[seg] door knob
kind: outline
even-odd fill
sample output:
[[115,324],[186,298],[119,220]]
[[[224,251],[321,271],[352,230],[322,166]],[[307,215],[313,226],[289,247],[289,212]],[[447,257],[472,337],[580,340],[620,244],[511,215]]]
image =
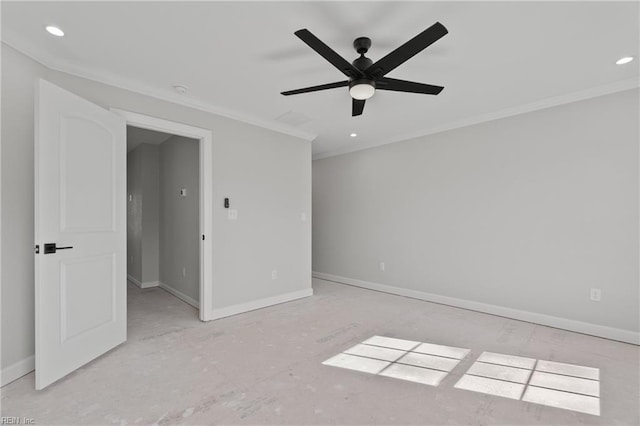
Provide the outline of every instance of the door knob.
[[71,249],[74,247],[70,246],[62,247],[58,247],[57,248],[56,243],[45,243],[44,246],[44,254],[51,254],[56,253],[57,250]]

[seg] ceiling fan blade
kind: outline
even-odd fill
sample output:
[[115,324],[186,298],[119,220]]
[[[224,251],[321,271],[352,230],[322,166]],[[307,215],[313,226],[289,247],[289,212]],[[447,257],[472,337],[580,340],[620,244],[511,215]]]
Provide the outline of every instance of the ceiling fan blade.
[[295,32],[294,34],[344,74],[349,77],[354,78],[358,78],[362,77],[362,72],[360,71],[345,59],[338,54],[323,42],[306,29],[302,29]]
[[415,93],[437,95],[445,88],[445,87],[402,80],[394,79],[386,77],[383,77],[376,81],[376,90],[386,90],[391,91]]
[[289,91],[281,92],[281,94],[286,96],[306,93],[342,87],[345,87],[349,85],[349,81],[343,81],[341,82],[337,82],[320,85],[303,88]]
[[379,78],[385,75],[435,42],[448,33],[448,31],[441,23],[437,22],[430,27],[368,67],[365,71],[366,74],[374,78]]
[[362,100],[352,99],[352,116],[357,116],[362,115],[366,100]]

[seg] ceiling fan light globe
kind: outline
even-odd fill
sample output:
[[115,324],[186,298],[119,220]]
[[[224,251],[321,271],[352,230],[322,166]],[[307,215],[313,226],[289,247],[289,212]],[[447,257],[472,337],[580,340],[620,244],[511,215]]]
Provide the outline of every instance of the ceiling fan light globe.
[[375,91],[375,87],[369,83],[364,82],[352,85],[349,90],[351,97],[357,100],[365,100],[370,98],[374,95]]

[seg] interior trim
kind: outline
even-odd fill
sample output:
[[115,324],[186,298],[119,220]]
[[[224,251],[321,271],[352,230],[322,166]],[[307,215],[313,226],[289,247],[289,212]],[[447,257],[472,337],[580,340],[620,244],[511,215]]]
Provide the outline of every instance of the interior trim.
[[[232,119],[309,141],[316,139],[318,135],[272,120],[268,120],[238,111],[232,110],[206,102],[185,98],[168,90],[161,90],[147,86],[143,83],[126,79],[97,70],[93,70],[64,62],[34,46],[26,47],[20,37],[8,29],[4,29],[2,42],[50,69],[112,86],[165,101]],[[640,75],[632,78],[565,94],[460,120],[454,121],[438,126],[420,131],[401,135],[379,143],[362,142],[351,144],[339,149],[315,154],[311,159],[316,160],[412,139],[464,127],[561,105],[628,90],[640,87]]]
[[160,281],[158,283],[160,288],[164,290],[182,301],[188,304],[197,309],[199,309],[200,305],[198,301],[180,291],[169,285],[165,283]]
[[208,237],[201,241],[199,253],[200,259],[199,298],[203,303],[198,305],[200,312],[200,319],[204,321],[210,310],[214,291],[213,256],[213,201],[214,197],[213,180],[213,134],[211,130],[201,128],[115,108],[111,108],[111,111],[124,118],[127,124],[138,127],[191,138],[199,139],[200,189],[200,201],[199,212],[200,230],[199,234]]
[[289,125],[272,120],[267,120],[250,114],[190,98],[172,92],[168,89],[160,89],[152,87],[142,82],[129,79],[102,71],[64,62],[39,48],[35,46],[26,46],[19,36],[4,27],[1,42],[39,63],[47,68],[114,87],[205,112],[242,122],[269,130],[310,141],[314,140],[318,135],[306,132]]
[[14,381],[35,370],[35,355],[32,355],[11,365],[1,370],[1,375],[0,386],[4,387],[6,385]]
[[314,271],[311,275],[315,278],[372,290],[426,301],[470,310],[556,328],[633,344],[640,345],[640,332],[616,328],[564,318],[526,311],[464,299],[457,298],[408,289],[360,280],[329,274]]
[[127,280],[134,284],[138,287],[143,289],[146,288],[157,287],[159,286],[159,282],[157,281],[141,282],[137,279],[131,275],[127,274]]
[[259,309],[308,297],[313,295],[313,289],[309,288],[304,290],[296,291],[274,296],[222,308],[214,308],[211,314],[213,316],[204,320],[212,320],[222,318],[239,314]]
[[313,155],[313,160],[317,160],[375,147],[413,139],[473,125],[518,115],[545,109],[615,93],[640,88],[640,75],[633,78],[619,81],[614,83],[603,85],[537,101],[484,114],[448,123],[421,131],[402,135],[380,143],[365,143],[351,144],[339,149],[320,153]]

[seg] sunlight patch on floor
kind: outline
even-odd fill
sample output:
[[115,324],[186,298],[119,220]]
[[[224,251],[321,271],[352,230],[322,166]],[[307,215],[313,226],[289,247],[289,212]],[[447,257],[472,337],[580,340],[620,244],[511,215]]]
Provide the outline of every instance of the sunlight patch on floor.
[[434,386],[438,386],[441,382],[458,364],[469,353],[468,349],[444,346],[435,344],[378,336],[374,336],[323,362],[324,365],[337,367]]
[[545,405],[600,416],[600,394],[599,369],[597,368],[555,362],[495,353],[484,352],[455,385],[456,388]]

